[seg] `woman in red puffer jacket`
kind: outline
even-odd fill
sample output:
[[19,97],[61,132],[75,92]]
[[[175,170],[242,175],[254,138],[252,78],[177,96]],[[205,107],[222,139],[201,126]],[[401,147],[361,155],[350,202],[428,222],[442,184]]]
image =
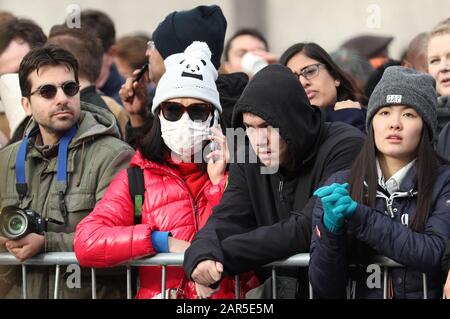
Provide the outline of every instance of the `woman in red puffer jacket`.
[[[184,252],[199,229],[205,224],[215,205],[219,203],[225,186],[227,149],[226,140],[219,128],[213,127],[222,111],[215,82],[218,73],[210,61],[211,54],[205,43],[195,42],[182,53],[170,56],[165,60],[166,72],[158,84],[153,102],[152,111],[155,116],[151,130],[144,138],[130,164],[143,170],[145,193],[142,208],[142,224],[134,225],[134,204],[130,195],[127,171],[123,170],[116,176],[103,197],[88,216],[79,223],[76,230],[74,246],[80,265],[90,267],[109,267],[146,256],[150,256],[160,252]],[[182,267],[168,267],[166,273],[167,297],[172,298],[194,298],[212,295],[211,288],[194,284],[184,273]],[[139,278],[140,286],[136,298],[159,298],[161,291],[161,266],[139,267]],[[213,298],[235,298],[234,278],[224,278]],[[259,285],[256,277],[250,274],[241,276],[241,297],[250,289]],[[208,159],[215,158],[214,162],[206,164],[203,160],[204,145],[208,139],[215,143],[217,149],[206,155]],[[200,66],[194,70],[193,65]]]

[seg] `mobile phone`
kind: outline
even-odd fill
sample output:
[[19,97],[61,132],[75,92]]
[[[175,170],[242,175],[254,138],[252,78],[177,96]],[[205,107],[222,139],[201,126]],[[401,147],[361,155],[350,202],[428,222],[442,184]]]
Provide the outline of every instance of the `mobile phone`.
[[[139,71],[136,75],[133,81],[134,82],[138,82],[142,77],[148,70],[149,64],[147,61],[140,69]],[[134,95],[129,97],[124,101],[131,103],[133,101]]]
[[[211,123],[211,128],[216,127],[218,127],[219,119],[219,113],[217,109],[215,109],[213,114],[212,125]],[[211,152],[216,150],[220,149],[220,148],[219,144],[215,141],[211,141],[210,145],[209,145]],[[212,135],[211,129],[210,132]]]
[[134,79],[134,81],[139,81],[142,77],[148,70],[149,64],[147,61],[140,69],[138,73],[136,75]]

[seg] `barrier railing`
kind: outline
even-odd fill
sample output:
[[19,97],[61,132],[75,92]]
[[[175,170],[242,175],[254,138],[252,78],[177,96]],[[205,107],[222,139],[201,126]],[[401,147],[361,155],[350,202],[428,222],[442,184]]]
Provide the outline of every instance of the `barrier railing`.
[[[41,254],[22,262],[18,260],[12,255],[8,253],[0,253],[0,265],[16,265],[22,267],[22,298],[27,299],[27,289],[26,266],[55,266],[55,277],[54,298],[57,299],[60,282],[60,267],[74,264],[79,265],[74,253],[72,252],[55,252],[51,253]],[[166,266],[181,266],[183,263],[183,254],[162,253],[149,257],[131,261],[121,265],[126,267],[127,279],[127,298],[132,299],[132,279],[131,268],[141,266],[162,266],[161,295],[163,299],[167,299],[166,290]],[[309,254],[304,253],[292,256],[284,260],[277,261],[267,265],[268,267],[272,267],[272,298],[277,299],[276,282],[277,278],[276,267],[309,267]],[[398,268],[403,266],[386,257],[376,257],[373,262],[383,268],[383,298],[387,299],[388,280],[389,268]],[[91,282],[92,298],[96,300],[96,273],[95,268],[91,268]],[[427,299],[427,280],[425,272],[423,275],[423,293],[424,299]],[[239,275],[237,275],[235,280],[236,284],[236,298],[239,298],[240,293],[239,280]],[[309,284],[309,299],[313,298],[312,288]]]

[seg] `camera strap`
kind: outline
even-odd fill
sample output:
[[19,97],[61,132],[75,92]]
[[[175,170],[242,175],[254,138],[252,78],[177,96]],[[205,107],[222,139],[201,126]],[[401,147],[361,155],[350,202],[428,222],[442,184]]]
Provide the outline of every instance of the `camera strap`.
[[[77,130],[77,125],[75,125],[63,135],[58,146],[57,169],[56,189],[59,197],[59,207],[64,219],[67,215],[67,210],[64,197],[67,187],[67,165],[68,147]],[[24,139],[19,147],[19,150],[16,159],[16,189],[19,196],[19,202],[20,204],[26,195],[28,190],[26,179],[26,173],[25,169],[28,146],[29,139],[39,133],[39,128],[37,124]]]
[[58,149],[57,166],[57,171],[56,190],[58,191],[60,211],[65,219],[67,216],[67,210],[64,197],[67,187],[67,167],[68,147],[72,139],[77,131],[77,125],[75,124],[69,131],[65,133],[61,139]]

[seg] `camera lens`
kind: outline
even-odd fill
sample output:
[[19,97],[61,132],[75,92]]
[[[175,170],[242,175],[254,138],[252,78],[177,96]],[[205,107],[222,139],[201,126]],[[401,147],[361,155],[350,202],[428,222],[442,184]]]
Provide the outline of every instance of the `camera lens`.
[[18,213],[16,214],[18,215],[12,215],[7,222],[7,224],[6,229],[9,234],[13,236],[17,236],[21,234],[26,230],[27,220],[22,214]]
[[5,237],[12,239],[19,239],[31,231],[29,229],[29,218],[26,213],[19,208],[12,206],[8,206],[3,209],[0,215],[0,233]]

